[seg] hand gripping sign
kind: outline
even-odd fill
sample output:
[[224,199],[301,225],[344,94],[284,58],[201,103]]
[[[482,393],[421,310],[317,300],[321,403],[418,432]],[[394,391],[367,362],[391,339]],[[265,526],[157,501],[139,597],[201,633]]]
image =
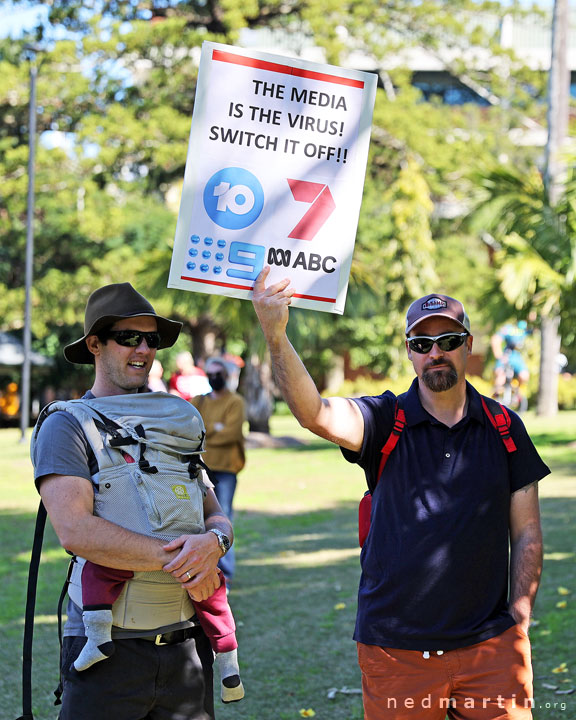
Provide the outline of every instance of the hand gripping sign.
[[270,283],[289,276],[296,291],[291,305],[343,314],[363,186],[376,84],[376,75],[205,42],[202,51],[183,190],[168,287],[250,299],[255,278],[266,264],[271,265]]

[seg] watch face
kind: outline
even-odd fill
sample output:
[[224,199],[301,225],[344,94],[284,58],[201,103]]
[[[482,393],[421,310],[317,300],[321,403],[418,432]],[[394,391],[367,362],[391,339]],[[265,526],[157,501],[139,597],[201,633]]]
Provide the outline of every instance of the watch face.
[[230,540],[227,535],[225,535],[222,531],[215,529],[210,529],[217,537],[222,553],[225,554],[230,548]]

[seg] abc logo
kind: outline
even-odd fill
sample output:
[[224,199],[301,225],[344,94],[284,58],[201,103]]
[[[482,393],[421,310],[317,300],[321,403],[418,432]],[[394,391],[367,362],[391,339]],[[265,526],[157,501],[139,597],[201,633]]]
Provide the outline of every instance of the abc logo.
[[212,176],[206,185],[203,196],[204,206],[209,217],[219,226],[229,229],[243,229],[255,222],[261,213],[264,205],[264,195],[262,187],[258,179],[250,172],[241,168],[231,167],[220,170]]

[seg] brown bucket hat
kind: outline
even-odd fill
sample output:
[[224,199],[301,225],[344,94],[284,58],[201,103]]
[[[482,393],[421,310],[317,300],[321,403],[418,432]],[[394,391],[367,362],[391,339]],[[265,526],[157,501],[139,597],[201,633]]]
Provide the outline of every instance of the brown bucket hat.
[[108,285],[95,290],[89,297],[85,311],[84,336],[64,348],[64,356],[69,362],[79,364],[94,364],[94,356],[88,349],[85,341],[88,336],[96,334],[106,327],[123,318],[141,316],[153,316],[157,322],[158,331],[161,337],[159,349],[172,346],[176,341],[182,327],[182,323],[168,319],[158,315],[151,304],[127,282]]

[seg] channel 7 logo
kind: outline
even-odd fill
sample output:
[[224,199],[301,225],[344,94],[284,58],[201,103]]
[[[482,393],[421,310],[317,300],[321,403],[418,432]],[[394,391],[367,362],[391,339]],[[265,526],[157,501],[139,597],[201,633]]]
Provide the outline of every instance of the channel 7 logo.
[[[261,215],[264,205],[264,192],[259,179],[245,168],[229,167],[216,172],[206,184],[203,195],[204,207],[209,217],[216,225],[229,230],[245,229],[254,223]],[[287,237],[302,240],[312,240],[336,207],[328,185],[301,180],[287,179],[294,200],[311,205]],[[228,277],[254,281],[263,267],[266,259],[266,248],[258,244],[235,241],[229,245],[228,262],[237,267],[229,267],[225,272]],[[308,254],[301,252],[293,256],[290,250],[270,248],[268,254],[268,263],[328,273],[334,272],[336,260],[333,256],[325,258],[313,253]],[[210,267],[205,263],[200,266],[201,272],[210,274]],[[212,271],[219,274],[222,270],[222,266],[215,266]]]

